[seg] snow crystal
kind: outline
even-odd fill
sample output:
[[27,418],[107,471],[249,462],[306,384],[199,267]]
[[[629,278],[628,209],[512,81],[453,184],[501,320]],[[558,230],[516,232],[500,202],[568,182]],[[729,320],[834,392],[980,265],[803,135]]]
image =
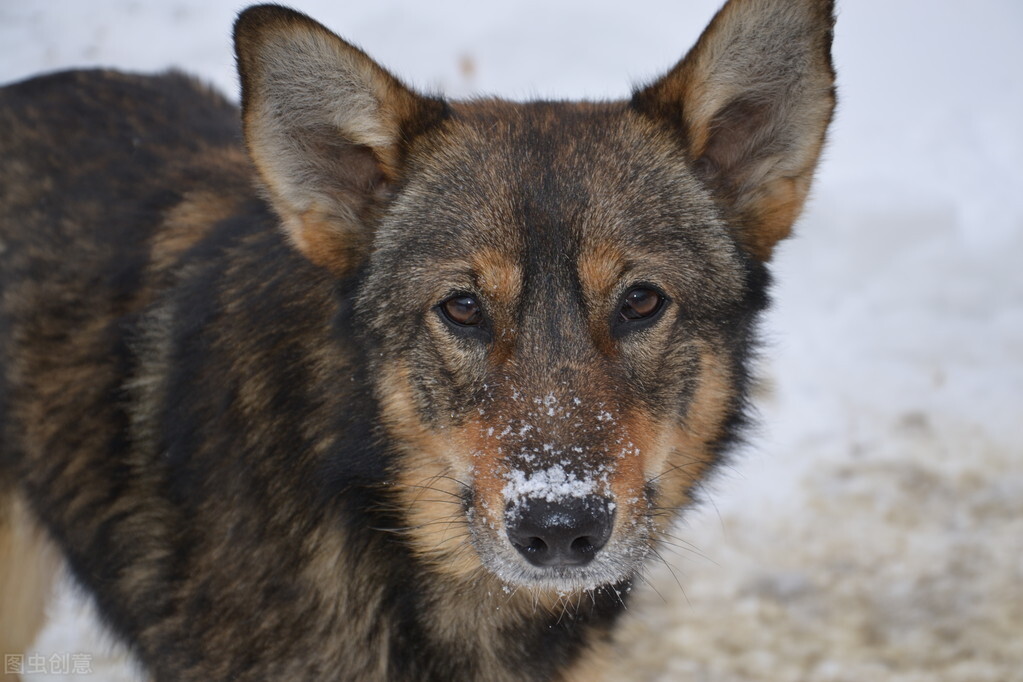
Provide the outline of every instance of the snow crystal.
[[556,464],[546,469],[530,474],[520,470],[513,470],[508,476],[508,481],[502,491],[505,500],[514,504],[526,498],[541,499],[551,502],[573,497],[577,498],[588,496],[596,490],[598,481],[595,477],[578,478],[574,472],[568,471],[560,464]]

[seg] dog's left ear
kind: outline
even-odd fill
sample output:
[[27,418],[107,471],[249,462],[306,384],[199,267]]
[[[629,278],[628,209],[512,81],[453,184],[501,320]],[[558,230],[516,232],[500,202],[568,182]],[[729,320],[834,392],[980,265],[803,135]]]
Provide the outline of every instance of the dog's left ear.
[[787,236],[804,203],[835,104],[834,75],[830,54],[833,22],[833,0],[730,0],[718,13],[694,47],[665,77],[633,94],[633,107],[672,126],[681,136],[697,174],[704,180],[739,231],[740,243],[759,260],[768,260],[777,241]]
[[235,46],[242,87],[243,125],[246,145],[291,242],[310,260],[329,269],[338,277],[348,274],[367,256],[375,222],[388,203],[393,185],[401,177],[404,145],[439,121],[446,112],[445,102],[416,94],[362,52],[305,15],[274,4],[250,7],[240,15],[235,26]]

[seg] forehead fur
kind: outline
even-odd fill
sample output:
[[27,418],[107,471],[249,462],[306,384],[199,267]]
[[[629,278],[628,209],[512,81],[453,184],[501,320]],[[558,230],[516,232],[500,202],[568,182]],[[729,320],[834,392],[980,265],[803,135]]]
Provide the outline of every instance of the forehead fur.
[[[689,168],[678,139],[623,103],[508,102],[485,100],[453,104],[449,119],[414,143],[408,157],[410,183],[401,187],[376,236],[374,276],[400,273],[413,290],[443,295],[427,282],[465,278],[465,287],[483,287],[471,277],[501,283],[507,297],[565,277],[599,289],[610,290],[616,278],[629,273],[671,289],[670,295],[686,298],[686,291],[713,286],[717,301],[737,300],[742,295],[741,257],[713,199]],[[489,272],[477,271],[482,263]],[[564,291],[565,280],[556,289]]]

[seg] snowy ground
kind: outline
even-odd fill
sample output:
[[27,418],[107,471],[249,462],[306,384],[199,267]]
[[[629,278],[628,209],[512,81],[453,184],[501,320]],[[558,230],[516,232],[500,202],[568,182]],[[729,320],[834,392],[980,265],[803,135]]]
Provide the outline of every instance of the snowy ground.
[[[930,1],[847,0],[840,4],[835,50],[840,82],[840,110],[811,205],[776,262],[777,304],[769,318],[760,434],[729,471],[712,486],[711,504],[689,517],[677,535],[698,549],[665,556],[673,568],[656,567],[631,611],[614,680],[1011,682],[1023,680],[1023,269],[1023,42],[1023,5],[1016,0]],[[672,64],[694,40],[717,6],[713,0],[486,4],[465,0],[353,3],[299,0],[293,4],[349,37],[409,81],[459,97],[481,91],[509,96],[617,97]],[[0,1],[0,82],[63,67],[98,63],[143,71],[178,65],[235,91],[228,36],[236,1]],[[65,594],[37,647],[40,652],[101,651],[80,604]],[[93,667],[104,680],[121,677],[99,653]]]

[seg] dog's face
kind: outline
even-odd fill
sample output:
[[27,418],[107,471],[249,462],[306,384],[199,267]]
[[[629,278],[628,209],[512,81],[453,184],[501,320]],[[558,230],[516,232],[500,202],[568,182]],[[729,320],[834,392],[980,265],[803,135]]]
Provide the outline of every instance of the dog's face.
[[723,9],[691,54],[662,79],[635,93],[631,101],[601,104],[477,102],[447,103],[414,94],[362,54],[305,17],[279,8],[256,8],[243,15],[236,30],[247,143],[287,234],[309,259],[359,283],[356,320],[365,328],[385,439],[394,447],[394,503],[413,551],[440,573],[468,581],[491,575],[506,583],[565,594],[631,579],[741,422],[752,324],[765,302],[765,263],[776,241],[787,234],[807,191],[833,104],[828,1],[734,0]]
[[760,292],[748,282],[754,268],[729,233],[710,196],[676,150],[675,142],[626,105],[514,104],[483,102],[454,107],[449,118],[410,150],[411,174],[382,219],[359,303],[385,347],[376,374],[391,431],[411,446],[401,471],[412,533],[424,550],[448,552],[463,561],[440,561],[445,570],[467,571],[478,562],[508,582],[567,590],[621,581],[634,572],[668,518],[716,457],[716,446],[738,406],[740,386],[733,361]]

